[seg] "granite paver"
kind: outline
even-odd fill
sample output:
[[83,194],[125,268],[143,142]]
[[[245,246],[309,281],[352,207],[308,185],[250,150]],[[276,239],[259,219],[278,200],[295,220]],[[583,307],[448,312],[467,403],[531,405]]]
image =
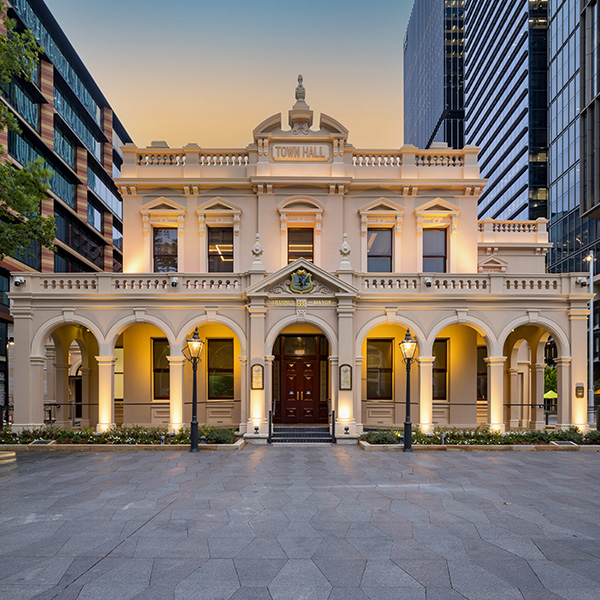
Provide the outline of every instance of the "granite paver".
[[204,452],[194,455],[185,452],[53,453],[0,453],[0,600],[75,600],[115,598],[122,600],[354,600],[563,600],[599,598],[600,580],[600,453],[506,453],[484,452],[420,453],[367,453],[355,447],[247,447],[236,453]]

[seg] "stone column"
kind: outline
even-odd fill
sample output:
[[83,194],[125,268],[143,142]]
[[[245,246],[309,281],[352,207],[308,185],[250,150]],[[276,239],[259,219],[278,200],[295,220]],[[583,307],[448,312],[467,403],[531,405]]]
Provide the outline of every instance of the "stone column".
[[27,307],[20,307],[14,306],[11,312],[14,319],[14,339],[13,354],[15,366],[19,369],[18,378],[18,385],[14,385],[14,431],[39,427],[43,425],[44,416],[43,411],[43,385],[44,375],[43,371],[46,360],[44,356],[30,356],[30,348],[33,335],[32,318],[32,311]]
[[504,364],[507,357],[490,357],[485,359],[488,369],[488,426],[491,430],[504,432],[505,428],[503,404],[504,396]]
[[425,433],[431,433],[433,429],[433,364],[436,357],[430,356],[422,356],[418,358],[419,396],[419,418],[421,430]]
[[249,405],[248,384],[248,378],[247,357],[245,356],[238,357],[241,366],[240,369],[240,421],[239,430],[242,435],[247,432],[247,426]]
[[509,377],[509,392],[510,394],[508,399],[509,405],[508,409],[509,415],[509,428],[512,430],[519,428],[520,420],[521,406],[519,388],[519,370],[515,368],[508,369]]
[[114,368],[116,361],[116,357],[112,356],[102,357],[95,357],[98,364],[98,416],[97,431],[102,432],[115,427],[114,412]]
[[[330,410],[335,410],[337,415],[338,392],[339,388],[339,360],[337,356],[330,356],[328,357],[330,372],[330,385],[329,398],[331,402]],[[354,396],[356,396],[356,391],[354,391]]]
[[571,357],[562,357],[555,359],[557,371],[557,429],[568,429],[572,423],[571,418]]
[[[338,321],[338,357],[340,365],[346,364],[351,365],[354,357],[354,348],[355,344],[354,335],[354,327],[353,318],[355,309],[352,303],[352,300],[340,298],[337,309]],[[338,397],[336,415],[336,436],[344,435],[345,426],[349,426],[349,434],[353,435],[357,435],[357,423],[360,423],[360,410],[359,406],[356,402],[356,390],[340,390],[338,385]]]
[[56,356],[56,350],[54,344],[45,344],[45,355],[47,367],[46,372],[46,384],[45,403],[54,403],[57,397],[56,392],[56,372],[55,368]]
[[[250,332],[249,343],[250,353],[249,368],[256,364],[261,364],[264,368],[265,325],[267,309],[263,302],[258,302],[247,307],[250,318]],[[265,411],[265,390],[254,390],[250,389],[250,404],[246,432],[245,436],[251,441],[255,443],[266,443],[267,435],[267,415]],[[257,438],[254,433],[256,425],[260,430]]]
[[361,355],[354,358],[353,381],[353,388],[354,400],[356,408],[356,414],[358,415],[359,423],[357,426],[357,433],[362,433],[363,429],[362,409],[363,405],[362,398],[362,365],[366,358]]
[[544,378],[545,364],[532,364],[531,392],[530,397],[531,406],[529,427],[535,429],[544,429],[545,425],[544,414]]
[[[587,330],[589,310],[587,306],[581,309],[569,309],[571,356],[571,400],[570,423],[585,432],[589,428],[588,419],[588,357]],[[576,390],[578,386],[583,386],[583,396],[577,396]]]
[[169,363],[170,389],[170,407],[169,432],[176,432],[183,427],[184,403],[184,376],[186,359],[182,356],[169,356],[167,359]]
[[[81,428],[88,428],[90,423],[89,409],[90,397],[90,380],[92,369],[88,368],[81,368],[82,407]],[[75,414],[73,414],[73,419],[75,418]]]

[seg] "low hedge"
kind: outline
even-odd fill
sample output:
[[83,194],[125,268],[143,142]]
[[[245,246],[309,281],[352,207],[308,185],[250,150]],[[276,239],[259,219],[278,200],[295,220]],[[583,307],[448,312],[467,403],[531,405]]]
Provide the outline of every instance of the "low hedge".
[[[600,444],[600,430],[591,430],[584,435],[578,428],[573,426],[566,430],[547,431],[543,430],[518,431],[503,433],[495,432],[486,427],[479,427],[473,430],[466,430],[438,427],[430,434],[423,433],[417,426],[413,426],[412,440],[414,444],[441,445],[443,435],[447,445],[504,445],[527,444],[547,444],[553,441],[570,441],[579,445],[586,444]],[[362,434],[360,439],[372,444],[389,444],[400,443],[403,432],[391,429],[385,430],[380,429],[375,431],[369,431]]]
[[[156,444],[160,445],[163,438],[165,444],[190,444],[190,428],[183,428],[176,432],[170,433],[167,428],[150,428],[138,426],[113,428],[102,433],[97,432],[92,429],[65,429],[53,427],[46,427],[29,430],[24,430],[20,433],[12,432],[8,426],[0,431],[0,444],[27,444],[37,440],[53,440],[58,444]],[[238,435],[234,429],[220,428],[203,425],[199,427],[199,438],[205,435],[206,443],[225,444],[232,444]]]

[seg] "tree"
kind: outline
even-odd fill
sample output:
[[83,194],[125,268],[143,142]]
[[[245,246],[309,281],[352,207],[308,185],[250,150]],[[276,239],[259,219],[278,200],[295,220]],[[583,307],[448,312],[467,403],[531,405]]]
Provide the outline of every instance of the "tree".
[[544,376],[545,374],[544,387],[544,393],[550,391],[557,392],[557,369],[549,366],[546,366]]
[[[54,217],[43,217],[40,213],[41,200],[47,196],[46,192],[52,171],[45,167],[41,158],[19,169],[15,167],[9,160],[5,159],[0,162],[0,261],[7,255],[30,252],[32,244],[36,242],[48,248],[53,248],[55,234]],[[6,33],[0,33],[0,82],[5,89],[16,76],[31,81],[39,54],[43,52],[28,29],[22,33],[17,33],[15,21],[7,17],[4,2],[0,0],[0,13]],[[20,133],[18,121],[2,100],[0,100],[0,131],[5,129]],[[5,149],[0,145],[0,156],[4,155]]]

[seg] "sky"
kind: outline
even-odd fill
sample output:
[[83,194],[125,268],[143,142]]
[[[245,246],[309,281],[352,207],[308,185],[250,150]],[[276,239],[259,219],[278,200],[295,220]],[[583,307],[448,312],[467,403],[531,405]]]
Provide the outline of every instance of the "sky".
[[414,0],[214,0],[44,0],[136,144],[142,148],[154,140],[165,140],[173,149],[194,142],[205,148],[244,147],[252,142],[252,129],[272,114],[283,112],[284,124],[293,102],[298,73],[303,75],[307,102],[315,114],[315,125],[322,111],[349,128],[349,142],[358,148],[398,148],[403,144],[402,101],[402,43]]

